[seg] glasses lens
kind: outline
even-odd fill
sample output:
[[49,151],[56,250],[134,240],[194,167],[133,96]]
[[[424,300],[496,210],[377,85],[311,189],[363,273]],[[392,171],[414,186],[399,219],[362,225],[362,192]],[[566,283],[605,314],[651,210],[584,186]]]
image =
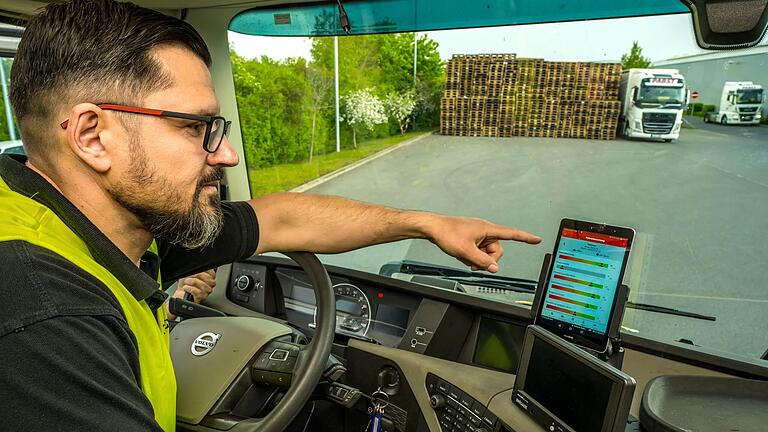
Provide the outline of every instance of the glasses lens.
[[225,120],[218,118],[213,121],[210,134],[207,143],[206,150],[209,152],[215,152],[218,148],[222,140],[225,133]]

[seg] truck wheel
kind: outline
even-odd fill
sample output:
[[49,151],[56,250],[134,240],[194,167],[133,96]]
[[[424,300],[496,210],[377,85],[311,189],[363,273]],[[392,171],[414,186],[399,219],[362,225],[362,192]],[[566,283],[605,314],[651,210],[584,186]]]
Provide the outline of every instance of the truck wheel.
[[720,124],[721,123],[723,125],[727,125],[728,123],[727,117],[724,114],[721,118]]
[[663,139],[663,142],[668,143],[672,142],[674,140],[670,139]]
[[709,123],[709,116],[705,114],[703,119],[704,123]]

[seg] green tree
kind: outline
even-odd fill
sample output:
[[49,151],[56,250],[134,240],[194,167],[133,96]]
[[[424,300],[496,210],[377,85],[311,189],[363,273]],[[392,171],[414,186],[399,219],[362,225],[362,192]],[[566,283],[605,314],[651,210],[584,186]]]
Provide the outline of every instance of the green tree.
[[314,66],[310,66],[307,70],[307,80],[311,91],[310,102],[310,107],[312,114],[312,124],[309,157],[309,162],[312,162],[315,149],[316,130],[318,114],[327,103],[329,93],[333,86],[333,79],[325,72]]
[[387,122],[385,107],[381,100],[372,93],[370,89],[362,89],[348,94],[343,100],[344,118],[343,120],[352,127],[353,135],[353,147],[357,148],[356,132],[361,129],[370,131],[377,125]]
[[416,104],[414,93],[411,91],[403,93],[393,93],[389,95],[382,101],[386,115],[392,121],[396,122],[399,128],[401,135],[404,134],[407,129],[410,122],[412,113]]
[[[334,37],[312,37],[311,62],[298,58],[277,61],[266,57],[248,60],[231,51],[233,72],[245,152],[249,167],[256,168],[307,160],[335,148],[335,104],[333,86],[334,62]],[[339,37],[339,79],[341,99],[366,88],[369,98],[358,98],[359,106],[341,125],[342,148],[356,147],[361,134],[368,138],[379,138],[403,132],[412,123],[431,128],[439,122],[439,102],[444,80],[444,65],[439,56],[437,43],[423,35],[416,40],[414,34],[380,34],[374,35]],[[382,99],[406,101],[410,117],[395,114],[391,106],[389,119],[378,114]],[[327,31],[335,22],[326,16],[315,24],[318,34]],[[417,73],[415,87],[413,73],[413,41],[418,44]]]
[[[415,38],[415,33],[404,33],[343,37],[339,37],[339,82],[341,96],[365,88],[371,88],[373,93],[380,98],[384,98],[393,93],[415,92],[416,106],[414,110],[414,123],[424,127],[432,127],[439,123],[439,102],[444,84],[444,62],[440,59],[437,43],[424,35],[418,37],[416,85],[414,89],[413,64],[413,46]],[[312,41],[312,64],[333,76],[333,37],[315,37]],[[399,124],[394,121],[374,128],[373,136],[389,135],[399,132]],[[341,133],[352,133],[346,124]]]
[[279,163],[300,161],[304,159],[309,152],[311,127],[310,90],[306,78],[307,65],[304,59],[289,59],[278,62],[265,57],[260,59],[246,60],[232,52],[232,64],[244,145],[249,167],[264,167]]
[[[439,123],[439,101],[443,91],[444,83],[445,64],[440,58],[438,50],[438,43],[424,35],[417,39],[417,53],[416,82],[414,87],[413,66],[413,46],[415,38],[415,33],[391,34],[378,35],[380,45],[377,61],[382,71],[382,80],[377,89],[377,94],[383,96],[396,92],[400,93],[411,92],[415,94],[414,122],[424,127],[433,127]],[[395,131],[399,129],[397,123]]]
[[622,69],[641,68],[647,68],[651,66],[651,62],[650,58],[644,57],[642,55],[642,49],[639,45],[637,41],[634,41],[631,49],[629,53],[622,55],[621,60]]

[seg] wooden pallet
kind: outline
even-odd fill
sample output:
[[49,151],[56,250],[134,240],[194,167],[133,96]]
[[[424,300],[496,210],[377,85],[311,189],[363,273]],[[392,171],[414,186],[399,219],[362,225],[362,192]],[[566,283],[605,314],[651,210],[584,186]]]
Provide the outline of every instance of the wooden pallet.
[[456,55],[447,63],[445,90],[440,106],[441,133],[448,135],[496,137],[522,136],[556,138],[614,139],[620,108],[618,91],[621,68],[618,64],[575,62],[547,62],[541,59],[519,59],[513,54],[477,54],[473,55]]

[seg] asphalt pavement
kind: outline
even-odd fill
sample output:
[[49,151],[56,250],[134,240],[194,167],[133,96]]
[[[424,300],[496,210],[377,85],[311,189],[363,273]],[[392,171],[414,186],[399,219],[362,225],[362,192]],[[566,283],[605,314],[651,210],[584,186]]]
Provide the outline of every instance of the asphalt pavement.
[[[396,207],[478,217],[528,230],[545,238],[538,247],[506,242],[501,274],[537,279],[543,254],[552,250],[560,218],[568,217],[633,227],[638,233],[627,276],[633,301],[659,305],[717,317],[713,322],[628,309],[623,325],[647,337],[666,341],[684,339],[709,348],[756,358],[768,348],[768,290],[765,285],[768,260],[768,127],[709,125],[696,118],[690,120],[696,129],[683,129],[680,140],[671,143],[619,140],[610,141],[531,138],[471,138],[434,135],[405,146],[313,188],[307,192],[342,196]],[[427,241],[405,241],[322,258],[324,262],[377,273],[382,264],[391,261],[410,259],[462,267]],[[514,297],[499,295],[499,299],[508,301]]]

